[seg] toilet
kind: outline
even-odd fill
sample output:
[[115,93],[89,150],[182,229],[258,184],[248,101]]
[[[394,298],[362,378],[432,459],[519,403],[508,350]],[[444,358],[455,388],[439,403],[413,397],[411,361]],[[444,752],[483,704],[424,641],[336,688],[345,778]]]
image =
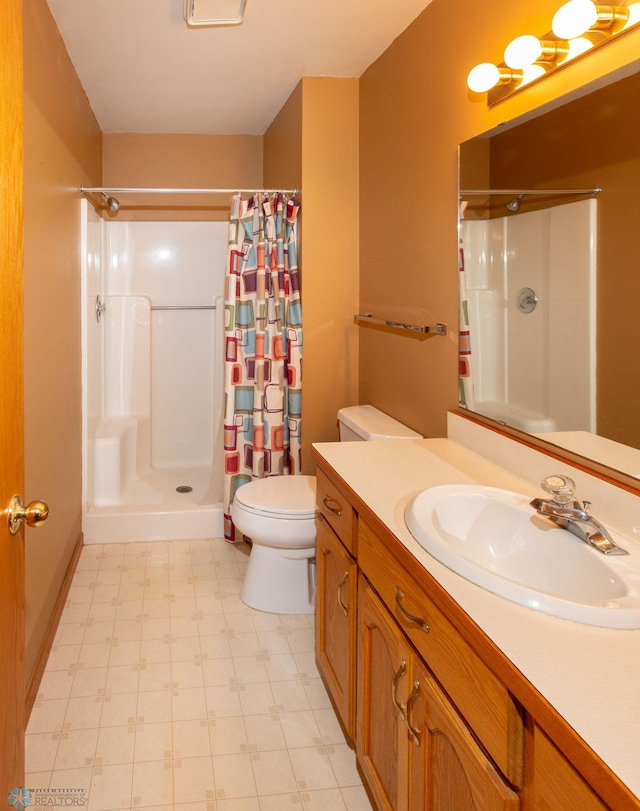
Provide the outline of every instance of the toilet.
[[[316,476],[295,475],[291,476],[274,476],[256,480],[237,488],[231,508],[232,520],[237,529],[252,540],[252,548],[240,595],[241,600],[248,606],[265,612],[287,614],[313,614],[315,609],[315,554]],[[338,418],[341,441],[370,441],[396,439],[420,439],[422,436],[369,404],[339,409]]]

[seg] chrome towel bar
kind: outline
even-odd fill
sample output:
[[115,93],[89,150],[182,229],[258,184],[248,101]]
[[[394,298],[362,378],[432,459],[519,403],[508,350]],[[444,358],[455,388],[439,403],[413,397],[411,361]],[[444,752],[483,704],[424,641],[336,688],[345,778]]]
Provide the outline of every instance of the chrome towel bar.
[[424,335],[447,335],[447,325],[443,323],[438,323],[434,325],[415,325],[393,320],[387,320],[374,317],[371,313],[355,314],[354,321],[360,325],[373,325],[382,326],[401,331],[421,334]]

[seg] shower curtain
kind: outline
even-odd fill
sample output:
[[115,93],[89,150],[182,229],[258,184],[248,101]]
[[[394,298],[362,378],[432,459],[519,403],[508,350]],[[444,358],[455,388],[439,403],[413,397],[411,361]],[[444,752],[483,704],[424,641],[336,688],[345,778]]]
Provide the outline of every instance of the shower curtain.
[[[460,237],[458,266],[459,274],[459,330],[458,343],[459,365],[459,404],[471,410],[475,409],[473,382],[471,366],[471,344],[470,327],[464,259],[464,245]],[[467,201],[461,201],[459,214],[460,226],[467,205]]]
[[225,295],[225,376],[224,443],[225,471],[224,516],[225,538],[231,542],[238,540],[229,510],[236,490],[253,479],[299,473],[301,466],[301,389],[302,329],[297,250],[297,221],[299,202],[292,196],[287,198],[282,194],[257,193],[249,199],[234,197],[230,223]]

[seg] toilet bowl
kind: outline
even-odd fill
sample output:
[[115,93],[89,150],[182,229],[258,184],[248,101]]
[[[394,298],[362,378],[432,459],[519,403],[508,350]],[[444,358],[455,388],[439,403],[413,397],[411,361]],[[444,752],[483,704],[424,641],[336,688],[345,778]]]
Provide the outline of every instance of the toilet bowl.
[[[241,600],[250,607],[267,612],[286,614],[312,614],[315,609],[315,556],[316,480],[314,476],[295,475],[291,476],[273,476],[253,481],[238,488],[231,506],[232,520],[237,529],[252,540],[252,548],[240,595]],[[419,439],[420,435],[373,407],[366,405],[341,409],[338,414],[341,441],[397,439]]]
[[252,540],[252,548],[240,595],[241,600],[249,606],[263,611],[286,614],[309,614],[314,612],[315,582],[315,503],[316,483],[315,476],[275,476],[254,481],[239,488],[236,492],[231,510],[232,519],[236,527]]

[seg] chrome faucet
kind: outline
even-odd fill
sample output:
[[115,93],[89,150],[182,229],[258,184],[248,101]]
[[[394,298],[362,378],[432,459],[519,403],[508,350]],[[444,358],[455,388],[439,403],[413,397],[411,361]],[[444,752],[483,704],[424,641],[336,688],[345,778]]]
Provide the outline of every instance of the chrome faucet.
[[562,475],[552,475],[545,478],[541,483],[541,488],[552,496],[549,500],[537,498],[531,501],[530,505],[540,514],[548,518],[560,527],[569,531],[588,544],[604,554],[619,555],[625,555],[629,553],[616,544],[605,527],[587,511],[592,504],[587,501],[580,502],[575,496],[575,483],[569,477]]

